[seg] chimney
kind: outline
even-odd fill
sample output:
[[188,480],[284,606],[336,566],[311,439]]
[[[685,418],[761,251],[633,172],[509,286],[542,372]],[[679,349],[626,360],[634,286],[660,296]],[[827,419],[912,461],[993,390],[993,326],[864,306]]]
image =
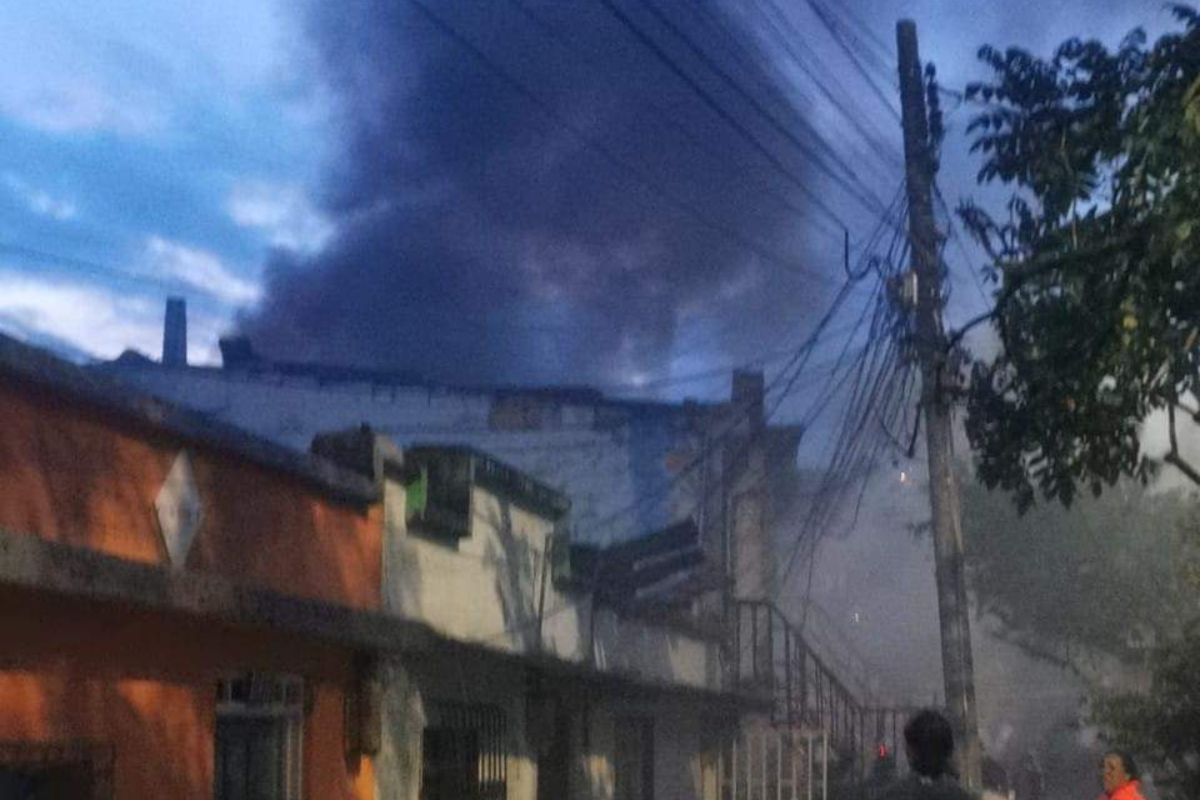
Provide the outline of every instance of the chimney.
[[163,342],[162,361],[163,366],[172,367],[180,367],[187,366],[187,330],[186,303],[185,299],[178,297],[169,297],[166,302],[166,307]]

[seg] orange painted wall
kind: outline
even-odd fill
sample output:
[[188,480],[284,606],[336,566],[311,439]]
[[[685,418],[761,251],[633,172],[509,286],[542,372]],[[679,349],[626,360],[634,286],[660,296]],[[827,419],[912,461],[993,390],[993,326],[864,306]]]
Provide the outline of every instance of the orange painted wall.
[[312,689],[312,703],[304,723],[305,797],[335,800],[370,800],[375,782],[368,759],[347,765],[343,743],[343,701],[351,679],[351,654],[295,638],[219,628],[191,620],[78,602],[25,592],[0,589],[0,740],[59,741],[84,738],[115,747],[114,781],[118,800],[158,799],[212,800],[216,684],[221,673],[252,668],[300,675]]
[[220,573],[235,580],[297,595],[371,609],[380,608],[382,510],[377,502],[366,509],[334,500],[306,482],[205,446],[181,442],[149,428],[128,423],[115,415],[89,410],[73,400],[39,388],[8,383],[0,386],[0,527],[144,562],[164,563],[168,560],[152,504],[179,450],[187,448],[205,504],[204,524],[189,553],[187,568]]

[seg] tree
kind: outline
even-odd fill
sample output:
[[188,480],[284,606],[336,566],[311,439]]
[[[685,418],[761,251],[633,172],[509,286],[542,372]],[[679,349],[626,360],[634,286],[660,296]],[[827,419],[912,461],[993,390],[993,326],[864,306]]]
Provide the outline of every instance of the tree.
[[1200,665],[1200,620],[1196,620],[1185,636],[1156,650],[1153,668],[1153,688],[1148,693],[1127,693],[1101,698],[1094,703],[1093,719],[1107,731],[1106,738],[1117,745],[1139,754],[1143,761],[1153,766],[1155,782],[1164,800],[1193,800],[1200,795],[1200,682],[1196,678]]
[[[1098,494],[1123,476],[1146,478],[1165,461],[1200,485],[1200,471],[1182,459],[1175,441],[1176,411],[1200,421],[1194,398],[1200,391],[1200,82],[1200,15],[1186,6],[1171,7],[1182,28],[1148,46],[1143,31],[1132,31],[1114,51],[1095,41],[1068,40],[1047,60],[1018,49],[981,48],[980,58],[993,69],[991,80],[968,87],[967,97],[985,107],[970,123],[974,151],[983,154],[980,183],[1000,182],[1013,190],[1005,218],[996,218],[969,201],[958,208],[965,226],[990,256],[996,303],[992,313],[1002,349],[994,359],[973,364],[967,399],[967,434],[978,457],[978,475],[986,485],[1010,491],[1023,510],[1039,495],[1070,505],[1081,487]],[[1153,460],[1141,451],[1141,426],[1151,411],[1168,411],[1172,449],[1162,460]]]
[[[1194,606],[1181,635],[1155,648],[1151,668],[1152,678],[1149,691],[1100,695],[1092,701],[1092,720],[1101,726],[1109,742],[1139,754],[1154,770],[1154,778],[1163,800],[1193,800],[1200,795],[1200,680],[1200,615]],[[1200,526],[1194,516],[1189,527],[1190,551],[1180,564],[1192,598],[1200,592],[1200,562],[1195,547],[1200,543]]]
[[1128,480],[1098,499],[1084,498],[1069,512],[1058,504],[1041,505],[1019,515],[1006,496],[973,483],[963,487],[965,559],[977,614],[990,616],[997,624],[994,634],[1033,656],[1067,668],[1090,683],[1111,660],[1139,666],[1151,645],[1178,635],[1181,609],[1192,607],[1178,575],[1178,565],[1186,549],[1180,529],[1190,507],[1187,497],[1179,492],[1153,494]]

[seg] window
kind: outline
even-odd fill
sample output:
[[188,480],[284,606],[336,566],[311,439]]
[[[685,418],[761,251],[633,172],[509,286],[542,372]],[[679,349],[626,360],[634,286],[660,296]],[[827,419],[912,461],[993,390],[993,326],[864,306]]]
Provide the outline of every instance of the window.
[[221,680],[218,685],[214,783],[215,800],[298,800],[301,796],[301,777],[303,698],[303,684],[299,678],[244,673]]
[[469,453],[455,449],[413,448],[406,453],[406,462],[416,471],[407,489],[407,521],[412,532],[456,546],[459,539],[470,537],[471,496],[473,463]]
[[649,718],[638,718],[617,719],[615,731],[615,800],[653,800],[654,768],[653,722]]
[[505,800],[507,793],[507,765],[505,741],[506,724],[503,711],[495,706],[472,704],[434,703],[428,708],[428,720],[422,740],[421,800]]
[[32,800],[36,798],[69,798],[81,800],[110,800],[113,796],[113,752],[111,747],[81,741],[41,743],[17,741],[0,741],[0,798],[7,800]]

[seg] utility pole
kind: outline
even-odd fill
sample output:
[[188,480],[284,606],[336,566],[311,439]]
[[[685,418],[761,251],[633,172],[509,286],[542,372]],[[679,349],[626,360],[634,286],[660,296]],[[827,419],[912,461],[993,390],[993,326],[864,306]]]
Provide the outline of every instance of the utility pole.
[[897,35],[909,221],[910,250],[917,281],[916,312],[916,342],[922,377],[922,406],[924,410],[945,696],[956,740],[962,777],[970,788],[981,788],[981,755],[975,699],[973,663],[963,561],[963,548],[958,492],[953,473],[951,404],[944,382],[948,352],[941,314],[943,293],[939,240],[933,213],[932,196],[933,155],[929,135],[924,86],[915,23],[905,19],[897,25]]

